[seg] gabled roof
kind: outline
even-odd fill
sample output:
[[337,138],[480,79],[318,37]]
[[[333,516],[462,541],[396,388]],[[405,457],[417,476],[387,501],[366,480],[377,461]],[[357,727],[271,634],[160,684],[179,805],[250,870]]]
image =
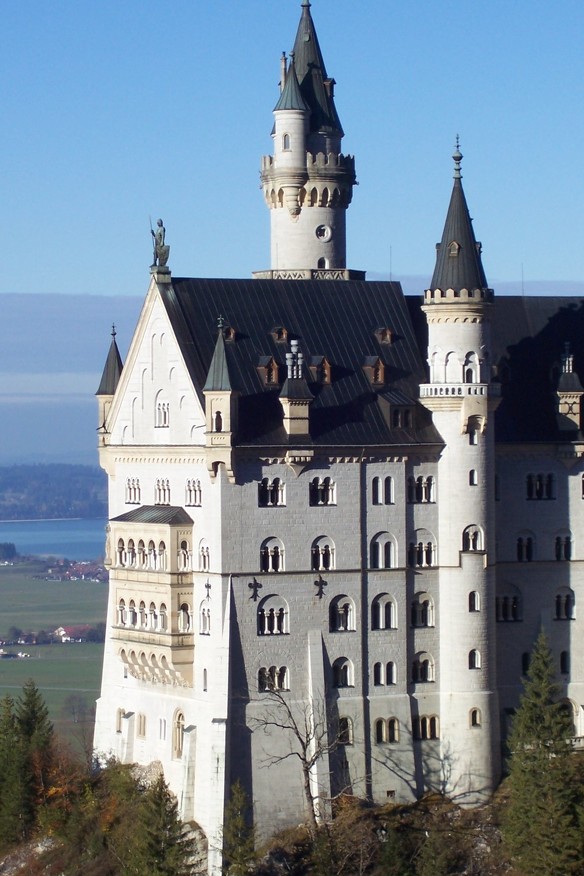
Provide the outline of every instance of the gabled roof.
[[189,515],[182,507],[157,505],[153,506],[144,505],[116,517],[112,518],[112,522],[133,522],[147,524],[180,525],[193,525],[193,520]]
[[[382,393],[393,388],[413,403],[417,400],[419,383],[425,382],[425,370],[400,285],[392,282],[204,279],[173,278],[172,283],[158,290],[185,359],[194,388],[204,404],[203,391],[217,350],[216,321],[219,312],[238,329],[234,340],[221,346],[231,389],[239,395],[237,445],[285,445],[298,440],[285,433],[279,385],[267,385],[257,363],[267,356],[286,374],[286,354],[296,339],[305,364],[315,356],[325,356],[330,366],[330,383],[314,380],[309,371],[304,375],[313,398],[310,408],[310,438],[302,439],[304,444],[366,447],[416,441],[433,443],[441,441],[422,408],[416,419],[417,431],[405,435],[390,426],[388,405]],[[376,352],[384,365],[384,384],[373,386],[362,368],[364,357]],[[375,327],[389,323],[396,333],[392,345],[378,343],[374,334]],[[273,326],[286,326],[288,342],[277,341]]]
[[343,130],[336,110],[332,93],[332,82],[328,77],[310,11],[310,2],[303,0],[301,17],[294,45],[294,62],[301,92],[305,102],[311,111],[309,127],[311,132],[333,132],[343,136]]
[[104,395],[114,395],[122,372],[123,367],[121,358],[115,338],[116,334],[114,326],[112,329],[112,339],[100,383],[99,387],[96,393],[97,396]]
[[284,86],[279,99],[274,109],[274,112],[281,110],[298,110],[308,112],[309,109],[302,96],[295,68],[294,59],[292,59],[287,72]]
[[455,163],[454,184],[441,242],[437,246],[436,264],[430,287],[433,290],[444,290],[451,289],[455,291],[487,288],[487,280],[482,266],[480,245],[476,240],[463,188],[460,167],[462,155],[457,148],[453,156]]

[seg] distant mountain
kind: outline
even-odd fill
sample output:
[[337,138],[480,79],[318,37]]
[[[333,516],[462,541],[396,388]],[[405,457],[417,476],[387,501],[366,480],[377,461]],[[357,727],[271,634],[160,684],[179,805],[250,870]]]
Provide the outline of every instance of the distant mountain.
[[107,517],[107,481],[105,473],[98,467],[64,464],[0,466],[0,520],[48,519],[63,518],[83,518],[94,519]]

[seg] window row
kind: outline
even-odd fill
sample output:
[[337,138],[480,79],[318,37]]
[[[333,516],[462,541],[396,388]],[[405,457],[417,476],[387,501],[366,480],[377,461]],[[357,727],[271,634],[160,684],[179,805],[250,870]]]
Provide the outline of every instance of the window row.
[[[519,622],[523,620],[522,601],[520,592],[515,589],[505,594],[496,597],[496,620],[499,622]],[[557,591],[554,600],[554,618],[557,620],[572,620],[575,616],[575,594],[571,589],[566,587]]]
[[[516,557],[518,562],[530,562],[536,559],[536,543],[534,535],[522,535],[517,538],[516,547]],[[556,561],[571,561],[573,554],[573,545],[571,533],[562,533],[554,537],[553,548]]]
[[[286,635],[290,633],[290,616],[288,603],[280,596],[272,594],[259,601],[257,612],[257,634],[261,636],[276,635]],[[356,630],[356,610],[354,600],[345,594],[338,594],[331,602],[329,608],[329,632],[350,632]],[[371,602],[371,631],[397,629],[399,624],[396,600],[388,593],[380,593]],[[434,600],[428,593],[420,592],[415,595],[410,607],[410,625],[415,628],[430,628],[435,626],[435,611]],[[519,619],[518,597],[498,597],[497,606],[497,619]],[[476,591],[470,591],[468,595],[468,612],[479,612],[481,608],[480,594]]]
[[[560,674],[565,675],[570,674],[570,652],[565,650],[560,652],[559,670]],[[523,652],[521,660],[521,670],[523,675],[527,675],[529,671],[531,659],[531,652]]]
[[[166,571],[170,570],[171,560],[165,542],[161,540],[157,543],[150,539],[147,543],[141,538],[137,542],[131,538],[126,542],[123,538],[119,538],[116,547],[115,566],[142,569],[152,571]],[[194,571],[196,567],[189,543],[183,540],[177,553],[176,558],[177,567],[179,571]],[[210,567],[210,558],[209,547],[204,539],[199,543],[198,554],[198,571],[208,571]]]
[[[185,486],[184,499],[185,506],[201,507],[202,503],[202,491],[200,479],[187,479]],[[161,505],[169,505],[171,501],[170,483],[169,479],[162,479],[160,478],[156,480],[154,487],[154,504]],[[140,478],[127,478],[125,490],[125,504],[141,504],[142,499],[141,494]]]
[[[172,722],[172,757],[176,759],[182,758],[184,750],[185,718],[183,712],[179,710],[176,713]],[[147,736],[147,717],[142,713],[138,713],[136,716],[135,728],[137,737],[144,738]],[[124,727],[124,720],[131,717],[133,713],[128,713],[122,708],[118,708],[116,714],[116,733],[122,734]],[[159,740],[163,742],[167,740],[167,720],[164,718],[159,718],[158,724]]]
[[413,477],[409,477],[407,481],[407,499],[408,503],[433,503],[436,501],[435,490],[435,478],[432,476],[418,476],[417,478]]
[[[286,491],[284,482],[278,477],[271,479],[265,477],[258,484],[258,507],[281,507],[286,505]],[[310,506],[336,505],[337,501],[336,492],[336,485],[329,476],[323,479],[316,477],[309,484],[309,502]]]
[[[156,604],[152,600],[148,606],[144,600],[138,602],[131,598],[127,604],[125,598],[120,598],[117,607],[117,625],[147,631],[165,632],[169,630],[169,613],[165,603]],[[194,627],[192,610],[189,604],[185,602],[180,605],[176,614],[176,627],[178,632],[185,633],[192,632]],[[201,604],[199,610],[199,633],[204,634],[210,634],[211,613],[209,599],[204,599]]]

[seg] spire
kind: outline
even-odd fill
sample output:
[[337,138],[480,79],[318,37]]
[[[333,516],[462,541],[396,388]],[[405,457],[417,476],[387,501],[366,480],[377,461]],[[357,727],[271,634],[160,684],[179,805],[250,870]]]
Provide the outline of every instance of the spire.
[[224,322],[223,317],[219,316],[218,321],[218,334],[215,348],[203,390],[212,392],[219,391],[231,391],[232,387],[226,355],[224,332]]
[[302,0],[302,12],[293,50],[295,59],[296,72],[304,101],[311,111],[309,127],[312,133],[327,133],[342,137],[343,131],[334,103],[334,80],[328,77],[311,14],[309,0]]
[[455,151],[453,155],[454,165],[454,184],[441,242],[437,247],[437,255],[436,264],[430,288],[443,290],[452,289],[457,292],[463,289],[487,289],[487,282],[481,259],[481,244],[476,241],[472,223],[462,185],[461,162],[463,157],[459,149],[459,141],[457,136]]
[[112,325],[112,339],[103,372],[100,384],[98,389],[95,395],[114,396],[122,372],[123,366],[120,354],[117,346],[115,325]]
[[274,109],[274,112],[281,110],[298,110],[308,112],[309,108],[303,99],[298,80],[295,67],[295,57],[292,51],[290,64],[285,76],[284,85],[277,104]]

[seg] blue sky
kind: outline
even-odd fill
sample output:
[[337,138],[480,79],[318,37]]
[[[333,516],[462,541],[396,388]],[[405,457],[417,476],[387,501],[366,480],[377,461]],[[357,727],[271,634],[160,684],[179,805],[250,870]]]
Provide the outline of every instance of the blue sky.
[[[148,220],[164,217],[174,275],[243,276],[269,266],[268,215],[258,185],[259,156],[271,151],[272,108],[277,100],[280,52],[291,49],[300,13],[300,0],[123,0],[78,0],[6,0],[2,5],[3,46],[0,61],[3,95],[2,173],[4,269],[0,274],[0,292],[142,295],[146,288],[151,253]],[[455,135],[460,133],[465,187],[491,285],[519,292],[522,269],[526,284],[543,280],[546,292],[580,291],[584,277],[582,155],[584,90],[584,4],[567,0],[552,5],[542,0],[483,0],[479,2],[314,0],[312,11],[328,71],[337,81],[337,106],[345,131],[344,150],[356,156],[359,183],[348,217],[348,265],[377,274],[409,278],[421,288],[429,279],[451,187],[451,156]]]
[[[165,219],[173,275],[244,277],[269,266],[269,217],[259,189],[260,156],[271,153],[272,110],[277,100],[281,52],[291,50],[300,15],[301,0],[21,0],[3,0],[0,63],[3,115],[0,170],[3,213],[3,269],[0,273],[0,405],[5,426],[0,461],[43,459],[95,460],[95,391],[115,320],[124,357],[148,282],[151,257],[149,217]],[[312,11],[329,75],[337,79],[336,104],[345,130],[344,151],[355,155],[359,183],[348,216],[348,265],[376,277],[400,278],[407,293],[421,292],[430,279],[452,185],[452,153],[456,134],[460,134],[465,188],[491,286],[504,293],[526,293],[584,294],[584,172],[581,167],[584,138],[584,3],[566,0],[553,5],[542,0],[408,0],[313,0]]]

